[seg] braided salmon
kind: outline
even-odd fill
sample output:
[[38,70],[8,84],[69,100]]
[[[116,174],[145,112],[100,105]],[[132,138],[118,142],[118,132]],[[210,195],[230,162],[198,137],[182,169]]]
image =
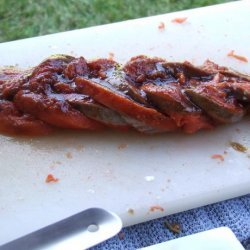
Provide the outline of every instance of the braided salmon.
[[169,62],[161,58],[151,58],[144,56],[139,56],[132,58],[123,66],[111,59],[99,59],[92,61],[87,61],[83,57],[77,58],[66,55],[55,55],[47,59],[34,68],[26,70],[18,70],[14,68],[3,68],[0,72],[0,133],[12,135],[24,135],[35,136],[48,134],[59,128],[81,130],[98,130],[106,128],[110,128],[122,130],[134,129],[143,133],[155,133],[170,132],[179,130],[188,133],[194,133],[203,129],[212,129],[221,124],[238,122],[246,115],[249,108],[250,98],[250,76],[220,66],[208,60],[201,67],[196,67],[189,62],[179,63]]

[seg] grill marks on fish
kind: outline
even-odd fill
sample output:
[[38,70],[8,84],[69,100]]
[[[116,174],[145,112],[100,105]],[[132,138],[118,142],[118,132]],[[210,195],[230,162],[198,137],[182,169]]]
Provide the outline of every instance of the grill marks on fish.
[[0,70],[0,132],[10,134],[41,135],[50,133],[54,128],[85,129],[96,130],[107,127],[125,130],[132,128],[144,133],[156,133],[170,131],[181,130],[187,133],[193,133],[202,129],[210,129],[219,124],[237,122],[244,116],[249,108],[250,94],[250,77],[214,63],[208,60],[200,67],[196,67],[188,62],[180,63],[168,62],[161,58],[151,58],[144,56],[134,57],[123,66],[111,59],[100,59],[87,62],[83,57],[77,58],[65,55],[55,55],[45,60],[35,68],[23,71],[14,68]]

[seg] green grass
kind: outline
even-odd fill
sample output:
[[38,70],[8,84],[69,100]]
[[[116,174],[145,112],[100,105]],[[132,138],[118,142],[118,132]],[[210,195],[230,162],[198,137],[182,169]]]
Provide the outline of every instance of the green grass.
[[142,0],[49,0],[0,0],[0,42],[35,36],[91,26],[96,25],[109,23],[123,20],[159,14],[180,10],[219,3],[227,2],[230,0]]

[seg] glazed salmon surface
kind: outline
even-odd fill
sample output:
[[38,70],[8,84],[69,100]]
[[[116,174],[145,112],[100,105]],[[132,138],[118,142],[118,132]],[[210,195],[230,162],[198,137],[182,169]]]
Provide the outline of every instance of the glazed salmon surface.
[[145,133],[153,133],[170,132],[179,130],[188,133],[194,133],[200,130],[211,129],[221,124],[237,122],[249,113],[250,91],[250,77],[218,65],[210,61],[206,61],[202,66],[197,67],[188,62],[180,63],[169,62],[161,58],[150,58],[144,55],[131,58],[124,66],[111,59],[100,59],[89,61],[82,57],[78,58],[66,55],[55,55],[45,60],[37,66],[31,69],[23,70],[8,68],[0,70],[0,133],[12,135],[28,135],[32,136],[45,135],[62,128],[78,130],[99,130],[107,127],[124,131],[132,129]]

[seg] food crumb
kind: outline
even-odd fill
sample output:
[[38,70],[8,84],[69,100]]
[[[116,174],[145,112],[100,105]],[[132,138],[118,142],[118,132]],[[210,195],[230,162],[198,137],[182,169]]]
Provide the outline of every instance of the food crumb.
[[127,148],[128,145],[124,143],[120,144],[119,144],[117,148],[120,150]]
[[224,151],[224,155],[227,155],[229,153],[226,151]]
[[164,22],[160,22],[159,26],[158,24],[158,29],[162,31],[165,30],[165,23]]
[[72,159],[73,157],[71,153],[69,152],[68,152],[65,154],[68,159]]
[[217,159],[221,161],[224,161],[224,156],[220,154],[214,154],[210,157],[213,159]]
[[118,234],[118,238],[121,240],[123,240],[125,237],[125,233],[123,232],[119,232]]
[[47,183],[54,182],[58,182],[59,180],[59,179],[54,177],[52,174],[48,174],[45,181]]
[[249,149],[247,147],[237,142],[235,142],[231,141],[230,144],[233,149],[240,152],[244,153]]
[[84,146],[82,145],[77,145],[76,148],[77,151],[82,151],[84,148]]
[[231,50],[227,55],[228,57],[232,57],[243,62],[246,62],[247,64],[248,60],[246,57],[238,55],[234,53],[234,50]]
[[154,212],[158,210],[162,212],[164,211],[164,208],[160,207],[162,206],[156,205],[155,206],[151,206],[149,211],[152,212]]
[[134,209],[130,209],[132,208],[128,209],[127,213],[128,212],[129,213],[127,214],[134,215]]
[[185,22],[187,19],[187,17],[182,17],[184,18],[175,18],[171,20],[171,22],[176,23],[180,23],[180,24]]
[[172,232],[178,234],[181,232],[181,228],[180,224],[176,223],[170,223],[166,221],[164,222],[164,226]]
[[114,58],[114,53],[110,52],[109,51],[108,56],[109,54],[108,59],[113,60]]

